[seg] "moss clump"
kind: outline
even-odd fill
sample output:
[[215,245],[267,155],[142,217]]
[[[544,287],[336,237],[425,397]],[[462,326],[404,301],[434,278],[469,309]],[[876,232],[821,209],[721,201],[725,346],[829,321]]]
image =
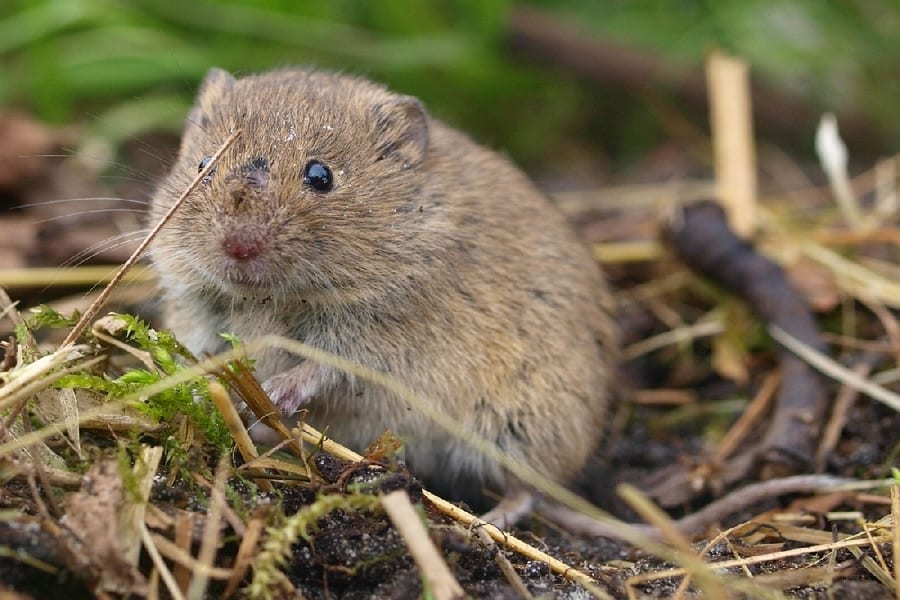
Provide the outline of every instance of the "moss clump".
[[[170,332],[155,330],[139,318],[129,315],[115,315],[122,323],[119,335],[128,343],[151,356],[153,368],[132,368],[117,376],[104,372],[81,372],[65,375],[54,384],[60,388],[85,389],[100,392],[112,399],[130,396],[142,398],[134,406],[154,419],[168,425],[181,424],[186,417],[195,430],[202,432],[204,438],[221,451],[228,450],[232,441],[224,421],[210,399],[206,378],[199,376],[148,397],[142,397],[141,390],[179,372],[186,364],[195,363],[195,358]],[[70,327],[78,318],[77,314],[68,318],[45,305],[33,310],[25,326],[32,331],[45,327]],[[166,436],[168,449],[177,452],[176,436]],[[24,339],[25,330],[19,332],[19,340]]]

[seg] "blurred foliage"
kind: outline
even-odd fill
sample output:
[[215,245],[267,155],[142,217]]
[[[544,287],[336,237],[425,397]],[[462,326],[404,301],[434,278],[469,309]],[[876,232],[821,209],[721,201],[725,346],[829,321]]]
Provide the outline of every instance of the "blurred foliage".
[[[756,75],[762,76],[768,83],[793,92],[821,110],[853,109],[869,115],[891,129],[892,135],[900,136],[900,3],[896,0],[851,0],[839,2],[815,0],[759,0],[748,2],[739,0],[611,1],[571,0],[565,3],[567,12],[610,38],[658,51],[668,57],[694,65],[713,47],[721,48],[748,61]],[[560,4],[549,0],[534,3],[554,7]]]
[[[514,59],[507,47],[509,0],[384,0],[380,2],[260,0],[4,0],[0,5],[0,105],[24,106],[53,123],[82,122],[115,142],[151,129],[179,130],[199,78],[214,64],[242,74],[281,65],[305,63],[363,74],[422,98],[434,114],[473,132],[478,139],[507,148],[516,158],[530,164],[549,159],[571,139],[604,137],[607,152],[631,154],[645,152],[662,132],[655,116],[622,90],[603,90],[565,74]],[[850,106],[876,120],[891,135],[900,135],[897,101],[900,96],[900,11],[897,0],[859,0],[854,2],[705,0],[641,1],[613,0],[534,0],[587,31],[658,52],[667,58],[699,67],[707,50],[719,46],[750,59],[755,73],[794,91],[821,109]]]

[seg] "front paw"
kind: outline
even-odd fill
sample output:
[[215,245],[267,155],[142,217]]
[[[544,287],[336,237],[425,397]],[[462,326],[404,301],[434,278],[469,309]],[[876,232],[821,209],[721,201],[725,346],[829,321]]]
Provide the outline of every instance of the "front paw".
[[299,365],[287,371],[275,375],[264,382],[262,387],[274,404],[285,415],[292,414],[307,403],[320,392],[326,380],[326,373],[324,369],[312,361],[305,361]]

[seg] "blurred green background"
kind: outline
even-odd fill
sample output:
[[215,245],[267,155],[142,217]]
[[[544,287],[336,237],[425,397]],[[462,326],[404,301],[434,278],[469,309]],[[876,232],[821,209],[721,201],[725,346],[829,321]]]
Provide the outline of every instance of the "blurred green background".
[[[678,136],[682,117],[696,133],[706,132],[703,107],[688,107],[664,85],[650,81],[639,90],[589,77],[513,49],[514,17],[524,4],[503,0],[385,1],[193,0],[1,0],[0,5],[0,106],[25,108],[52,124],[78,123],[116,143],[151,130],[179,131],[198,81],[210,66],[219,66],[240,74],[282,65],[312,64],[365,75],[422,98],[433,113],[471,132],[477,139],[503,149],[532,169],[569,156],[572,144],[593,149],[614,171],[650,151],[660,140]],[[849,111],[867,123],[871,144],[854,150],[865,155],[897,150],[900,132],[900,2],[893,0],[824,1],[730,0],[622,1],[606,0],[535,1],[527,3],[576,32],[647,53],[668,64],[700,70],[706,52],[718,47],[747,59],[761,85],[792,96],[816,114],[823,110]],[[812,140],[805,129],[784,142],[803,152],[811,152]]]

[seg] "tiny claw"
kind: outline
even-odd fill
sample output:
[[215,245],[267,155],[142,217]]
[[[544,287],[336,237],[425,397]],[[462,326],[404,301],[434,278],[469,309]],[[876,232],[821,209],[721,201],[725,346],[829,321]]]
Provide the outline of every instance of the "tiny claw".
[[530,512],[534,505],[535,497],[533,493],[526,489],[514,483],[505,493],[498,504],[491,510],[481,516],[482,520],[493,525],[502,530],[510,528]]
[[289,415],[295,413],[319,393],[325,381],[325,374],[323,369],[315,363],[310,361],[305,361],[298,366],[269,378],[262,385],[263,389],[282,414]]

